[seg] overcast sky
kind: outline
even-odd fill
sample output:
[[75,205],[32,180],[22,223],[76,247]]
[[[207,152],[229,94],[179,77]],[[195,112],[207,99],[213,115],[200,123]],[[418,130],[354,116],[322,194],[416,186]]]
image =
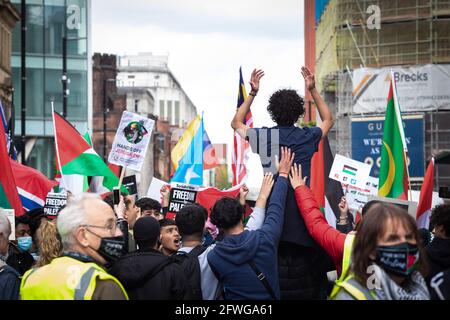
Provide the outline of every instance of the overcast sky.
[[[235,112],[238,86],[239,67],[242,65],[244,80],[250,92],[248,81],[253,67],[262,68],[267,74],[262,80],[260,91],[252,107],[255,126],[269,126],[273,125],[266,111],[267,101],[271,93],[280,88],[293,88],[304,94],[304,83],[300,73],[300,68],[304,61],[303,22],[303,1],[299,0],[149,0],[93,0],[92,5],[92,31],[94,52],[121,54],[135,54],[139,52],[152,52],[156,54],[169,54],[169,67],[200,112],[204,111],[205,126],[212,143],[228,143],[230,149],[233,134],[229,124]],[[258,168],[253,174],[250,185],[258,184],[263,171]]]

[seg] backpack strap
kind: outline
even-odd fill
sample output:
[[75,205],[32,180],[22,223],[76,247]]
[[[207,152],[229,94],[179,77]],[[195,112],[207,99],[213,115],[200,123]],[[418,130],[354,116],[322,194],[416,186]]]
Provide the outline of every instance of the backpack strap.
[[202,245],[199,245],[197,246],[191,250],[188,254],[189,255],[193,257],[197,257],[201,255],[206,249],[207,248]]
[[263,272],[262,272],[257,268],[256,264],[252,261],[248,261],[248,263],[258,278],[262,283],[269,294],[273,300],[276,300],[276,298],[275,294],[266,277]]

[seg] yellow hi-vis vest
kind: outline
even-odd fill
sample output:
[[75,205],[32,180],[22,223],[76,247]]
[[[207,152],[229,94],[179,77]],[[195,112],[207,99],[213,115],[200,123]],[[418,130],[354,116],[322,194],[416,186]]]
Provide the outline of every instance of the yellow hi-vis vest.
[[339,292],[343,289],[352,296],[356,300],[372,300],[376,298],[372,292],[360,284],[359,283],[349,271],[351,262],[351,257],[355,235],[353,234],[348,234],[345,240],[341,275],[338,280],[336,280],[335,284],[329,298],[330,300],[334,300]]
[[79,261],[70,257],[60,257],[54,259],[51,263],[45,266],[27,271],[22,278],[20,289],[20,295],[22,300],[91,300],[96,287],[96,280],[113,280],[120,288],[128,300],[128,295],[119,281],[95,263],[91,262],[88,263]]

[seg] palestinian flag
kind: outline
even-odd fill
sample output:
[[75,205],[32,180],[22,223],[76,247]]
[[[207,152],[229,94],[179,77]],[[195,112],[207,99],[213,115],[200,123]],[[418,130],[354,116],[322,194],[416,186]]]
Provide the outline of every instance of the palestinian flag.
[[[72,192],[68,183],[71,175],[87,176],[100,176],[104,178],[103,183],[109,190],[118,185],[119,180],[111,171],[99,156],[89,144],[70,123],[63,118],[60,114],[53,112],[53,116],[57,162],[57,165],[61,173],[63,182],[67,190]],[[80,180],[83,189],[87,188],[84,178]],[[80,190],[74,190],[77,194]]]
[[6,139],[4,134],[5,130],[3,124],[0,120],[0,207],[6,209],[15,209],[15,216],[20,216],[24,214],[24,212],[20,198],[18,193],[17,188],[12,169],[10,163],[9,152],[8,154]]
[[334,160],[329,143],[328,138],[324,137],[320,142],[318,150],[313,157],[311,163],[311,174],[310,187],[317,201],[329,224],[334,227],[336,226],[336,221],[340,215],[338,206],[341,199],[344,195],[341,183],[340,182],[329,178],[329,174]]
[[383,141],[381,152],[381,158],[379,180],[379,190],[378,194],[382,197],[395,198],[407,200],[408,186],[408,175],[406,162],[407,148],[404,132],[402,119],[396,90],[395,81],[392,73],[384,124]]
[[434,186],[434,158],[432,158],[428,165],[423,184],[421,188],[418,206],[416,213],[416,218],[417,224],[419,228],[424,228],[428,229],[430,221],[430,215],[432,208],[432,202]]

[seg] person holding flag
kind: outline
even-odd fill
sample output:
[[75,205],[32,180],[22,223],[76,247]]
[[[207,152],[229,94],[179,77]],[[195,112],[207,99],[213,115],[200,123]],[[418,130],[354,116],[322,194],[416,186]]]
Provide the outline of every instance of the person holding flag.
[[[302,165],[305,175],[309,177],[311,160],[322,138],[326,136],[334,123],[332,114],[316,88],[314,76],[308,68],[302,67],[301,73],[318,109],[322,121],[318,126],[300,128],[295,125],[305,111],[303,98],[299,96],[295,90],[284,89],[276,91],[269,99],[268,111],[272,119],[277,125],[271,128],[251,128],[244,124],[245,117],[258,93],[261,79],[264,75],[264,71],[255,69],[252,73],[250,82],[251,88],[249,95],[238,109],[231,123],[232,128],[242,137],[249,141],[252,151],[259,154],[264,171],[276,174],[276,158],[280,153],[280,148],[285,145],[295,153],[294,163]],[[296,203],[294,191],[290,186],[288,192],[285,213],[285,219],[279,249],[280,286],[282,299],[326,299],[326,273],[328,266],[332,264],[324,252],[309,235]],[[295,287],[291,284],[295,283]]]

